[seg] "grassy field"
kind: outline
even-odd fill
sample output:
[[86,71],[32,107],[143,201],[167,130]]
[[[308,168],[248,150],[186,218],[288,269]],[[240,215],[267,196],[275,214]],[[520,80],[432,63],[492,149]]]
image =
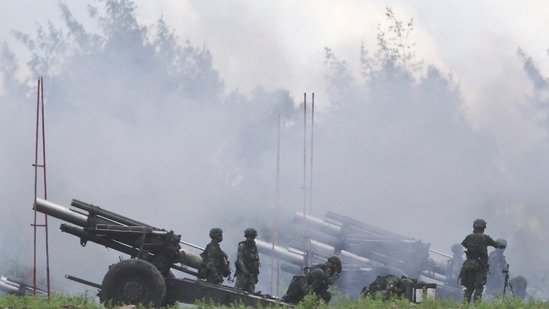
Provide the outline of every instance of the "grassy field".
[[[421,309],[450,308],[454,309],[467,308],[490,309],[540,309],[545,308],[549,309],[549,303],[532,300],[524,302],[518,299],[511,299],[489,302],[484,302],[467,305],[451,301],[438,299],[438,300],[427,299],[421,303],[417,304],[411,303],[406,299],[394,299],[390,301],[373,300],[369,298],[358,300],[347,300],[343,299],[335,300],[328,305],[324,303],[317,303],[313,297],[306,297],[303,301],[294,307],[296,309],[321,309],[325,308],[340,309],[357,309],[361,308],[376,309],[395,309],[408,308]],[[98,303],[92,298],[86,296],[72,297],[53,295],[49,300],[44,298],[29,296],[22,297],[10,295],[11,296],[0,297],[0,309],[69,309],[106,309],[103,305]],[[236,304],[233,306],[218,306],[205,302],[200,302],[193,306],[185,305],[185,307],[194,307],[198,309],[216,309],[220,308],[235,309],[244,309],[247,307]],[[136,308],[132,306],[120,307],[123,308]],[[180,308],[176,306],[169,309]]]

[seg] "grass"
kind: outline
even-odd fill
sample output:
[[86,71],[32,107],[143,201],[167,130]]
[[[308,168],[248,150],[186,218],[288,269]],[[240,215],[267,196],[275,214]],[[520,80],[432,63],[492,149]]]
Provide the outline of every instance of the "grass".
[[[417,304],[411,303],[406,299],[402,298],[393,299],[389,301],[385,301],[368,298],[358,300],[342,299],[334,299],[329,305],[323,302],[319,303],[311,296],[307,296],[304,300],[294,307],[294,309],[360,309],[364,308],[373,309],[405,309],[409,308],[414,309],[474,309],[549,309],[549,303],[538,301],[531,299],[525,302],[515,298],[467,305],[444,299],[426,299],[421,303]],[[9,296],[0,297],[0,309],[106,309],[103,305],[98,303],[95,299],[86,295],[74,297],[59,295],[52,295],[49,300],[41,297],[29,296],[20,297],[20,296],[9,295]],[[236,304],[232,306],[217,306],[206,301],[198,301],[194,307],[198,309],[217,309],[221,308],[232,309],[246,309],[245,306]],[[270,308],[282,308],[282,306],[273,306]],[[178,308],[178,306],[170,307],[171,308]]]

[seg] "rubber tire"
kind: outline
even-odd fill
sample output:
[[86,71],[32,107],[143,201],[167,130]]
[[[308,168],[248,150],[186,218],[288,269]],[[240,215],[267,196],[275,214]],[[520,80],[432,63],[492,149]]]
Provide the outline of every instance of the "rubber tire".
[[102,282],[101,293],[101,300],[108,306],[120,306],[130,304],[138,306],[142,305],[147,308],[158,308],[162,306],[166,295],[166,283],[160,271],[152,264],[144,260],[136,259],[123,260],[111,267],[104,277]]

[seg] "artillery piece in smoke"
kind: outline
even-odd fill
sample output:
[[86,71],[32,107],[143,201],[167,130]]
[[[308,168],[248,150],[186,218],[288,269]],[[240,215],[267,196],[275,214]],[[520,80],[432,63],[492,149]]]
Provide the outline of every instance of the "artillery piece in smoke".
[[256,240],[259,251],[263,254],[274,256],[287,263],[281,263],[281,270],[294,274],[299,274],[303,268],[315,263],[325,261],[330,255],[337,255],[342,260],[343,270],[336,284],[339,291],[353,298],[359,297],[362,287],[369,285],[378,275],[382,276],[390,274],[400,277],[405,276],[436,287],[436,294],[445,297],[459,298],[462,293],[461,289],[444,285],[446,277],[446,262],[450,256],[435,250],[430,249],[430,244],[419,240],[397,234],[332,212],[327,212],[325,220],[298,212],[294,217],[295,228],[294,235],[299,235],[299,239],[291,239],[287,248]]
[[2,275],[0,278],[0,292],[4,294],[11,295],[23,296],[28,295],[35,295],[41,297],[48,297],[47,287],[41,286],[37,286],[34,288],[34,284],[25,279],[18,277],[7,275]]
[[67,222],[61,224],[60,229],[79,238],[82,246],[90,241],[129,255],[130,257],[110,266],[100,285],[80,278],[66,275],[67,279],[98,288],[100,301],[109,305],[131,304],[149,306],[156,308],[178,302],[193,304],[198,300],[205,300],[222,305],[243,304],[247,306],[268,306],[278,304],[287,305],[279,299],[268,295],[250,294],[227,286],[211,284],[201,280],[188,278],[175,278],[172,269],[196,276],[202,260],[199,254],[189,249],[182,249],[181,244],[200,249],[200,247],[181,241],[181,236],[171,231],[157,228],[117,214],[93,205],[73,199],[71,205],[80,210],[70,209],[42,199],[36,199],[35,209],[40,212]]

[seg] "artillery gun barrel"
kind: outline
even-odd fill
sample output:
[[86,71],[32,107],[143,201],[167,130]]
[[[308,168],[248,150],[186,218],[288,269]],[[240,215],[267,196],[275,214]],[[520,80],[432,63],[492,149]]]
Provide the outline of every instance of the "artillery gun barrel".
[[[81,227],[85,227],[87,223],[89,215],[84,214],[44,199],[37,198],[36,200],[35,207],[37,211]],[[108,225],[119,225],[116,221],[105,217],[96,217],[95,223],[99,225],[101,224]],[[95,211],[96,214],[99,214],[96,209],[91,209],[87,211]],[[102,210],[99,207],[93,206],[100,210]],[[85,210],[87,209],[81,208]]]
[[[75,236],[81,239],[81,245],[85,245],[85,241],[90,241],[132,256],[139,256],[139,248],[132,243],[128,243],[114,237],[105,237],[101,234],[89,233],[86,229],[89,216],[71,209],[65,207],[43,199],[37,198],[35,206],[37,211],[59,219],[75,225],[62,223],[60,227],[61,231]],[[96,215],[94,219],[96,228],[103,228],[110,231],[114,231],[120,229],[121,234],[125,231],[145,231],[153,235],[166,235],[168,232],[100,208],[77,200],[73,200],[71,205]],[[198,269],[203,260],[200,255],[187,249],[180,248],[179,251],[182,264],[194,268]],[[177,266],[174,263],[171,267],[196,276],[196,272]],[[181,243],[197,248],[199,247],[182,241]],[[152,256],[153,252],[147,253]]]
[[271,243],[257,239],[255,240],[258,251],[266,255],[273,253],[276,257],[295,265],[302,266],[303,264],[303,255],[291,252],[287,249],[283,247],[271,244]]
[[137,221],[115,213],[101,208],[97,206],[90,204],[74,199],[73,199],[70,205],[78,208],[103,217],[113,221],[117,223],[122,224],[128,226],[143,226],[150,227],[159,230],[147,224]]
[[357,233],[364,235],[370,235],[376,237],[390,238],[401,239],[408,239],[408,237],[403,236],[387,230],[368,224],[361,222],[349,217],[337,214],[329,211],[326,215],[326,218],[339,223],[334,223],[334,224],[347,227],[353,230],[357,231]]
[[88,218],[86,215],[75,212],[67,208],[49,201],[38,198],[37,197],[35,205],[35,209],[40,212],[48,215],[65,221],[79,226],[84,227]]
[[331,235],[339,235],[341,231],[341,226],[336,225],[325,221],[321,219],[308,215],[306,215],[300,212],[296,212],[294,218],[294,222],[300,224],[304,225]]
[[[260,252],[266,255],[272,254],[276,257],[294,265],[302,267],[304,263],[304,254],[302,250],[301,253],[294,252],[299,250],[292,251],[283,247],[271,244],[271,243],[256,239],[256,244]],[[380,264],[369,259],[344,250],[341,250],[337,255],[341,258],[353,264],[356,264],[361,267],[374,267]],[[324,259],[331,255],[336,254],[333,246],[331,246],[311,239],[311,247],[317,256],[321,257]]]

